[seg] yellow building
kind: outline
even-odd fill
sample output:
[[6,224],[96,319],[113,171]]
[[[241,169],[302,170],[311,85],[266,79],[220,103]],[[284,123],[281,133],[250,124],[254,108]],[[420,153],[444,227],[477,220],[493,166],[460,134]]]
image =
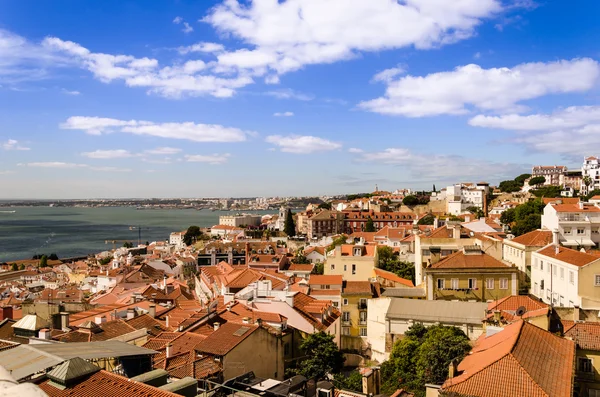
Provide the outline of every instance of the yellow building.
[[425,269],[426,281],[427,299],[432,300],[491,301],[518,294],[519,282],[517,268],[509,266],[502,262],[483,252],[479,246],[466,246],[459,251],[432,265]]
[[372,283],[368,281],[344,281],[341,297],[342,299],[341,313],[342,311],[342,326],[341,349],[361,351],[366,346],[365,342],[367,335],[367,305],[368,299],[380,297],[380,288],[378,283]]
[[327,256],[324,266],[324,275],[341,275],[345,281],[365,281],[375,277],[374,270],[378,262],[377,245],[362,244],[344,244],[335,248],[331,254]]
[[529,296],[521,295],[517,296],[510,296],[497,300],[488,303],[487,313],[484,322],[484,328],[489,325],[503,327],[516,321],[522,320],[537,326],[542,329],[550,332],[550,315],[551,311],[549,305]]
[[564,337],[568,339],[572,339],[576,344],[576,382],[580,385],[579,396],[600,396],[600,323],[596,322],[578,322],[562,320]]

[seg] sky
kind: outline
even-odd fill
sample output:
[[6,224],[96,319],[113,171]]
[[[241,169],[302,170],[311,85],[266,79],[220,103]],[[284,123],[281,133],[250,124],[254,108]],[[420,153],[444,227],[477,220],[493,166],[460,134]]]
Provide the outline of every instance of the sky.
[[575,5],[559,0],[285,0],[158,1],[106,0],[99,2],[72,0],[1,0],[0,5],[0,199],[296,196],[325,195],[405,188],[429,189],[463,181],[497,183],[531,170],[532,165],[565,165],[572,169],[580,168],[584,156],[600,155],[600,23],[600,1],[581,0]]

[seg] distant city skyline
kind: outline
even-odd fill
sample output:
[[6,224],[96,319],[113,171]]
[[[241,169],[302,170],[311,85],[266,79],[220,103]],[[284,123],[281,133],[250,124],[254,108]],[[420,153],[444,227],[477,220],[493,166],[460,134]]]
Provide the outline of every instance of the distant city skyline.
[[108,0],[103,2],[4,0],[0,4],[0,199],[27,199],[321,196],[373,191],[377,183],[381,190],[441,188],[452,183],[486,181],[493,184],[531,170],[532,165],[565,165],[571,169],[580,168],[584,156],[600,155],[600,49],[599,2],[586,0],[571,8],[564,2],[525,0],[403,1],[377,0],[195,1],[159,2]]

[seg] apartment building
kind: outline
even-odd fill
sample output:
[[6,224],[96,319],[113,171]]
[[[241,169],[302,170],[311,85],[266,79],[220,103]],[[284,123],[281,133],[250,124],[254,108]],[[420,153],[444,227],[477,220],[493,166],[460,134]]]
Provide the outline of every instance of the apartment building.
[[368,310],[367,303],[369,299],[376,298],[380,296],[381,291],[378,283],[374,283],[367,281],[345,281],[342,290],[342,305],[340,309],[342,313],[341,325],[342,327],[341,348],[360,352],[366,347],[365,340],[367,336],[367,320]]
[[450,214],[457,215],[464,213],[470,207],[476,207],[485,211],[486,202],[486,198],[489,192],[489,184],[485,182],[480,182],[476,184],[470,183],[462,183],[453,185],[446,187],[445,193],[445,197],[447,209],[446,212]]
[[503,250],[502,259],[516,266],[522,273],[524,275],[530,276],[531,270],[531,259],[532,253],[546,246],[552,242],[552,232],[549,230],[536,230],[511,239],[507,239],[503,240]]
[[[596,157],[593,156],[584,158],[582,168],[582,180],[580,190],[582,195],[586,195],[593,190],[600,189],[600,160]],[[589,185],[590,186],[586,185],[586,181],[589,181]]]
[[377,246],[361,243],[356,244],[345,244],[338,246],[332,251],[328,255],[324,265],[324,275],[341,275],[345,281],[364,281],[375,277],[374,270],[378,264]]
[[560,246],[557,242],[559,236],[555,235],[553,243],[532,254],[531,283],[531,293],[546,303],[562,307],[573,307],[578,306],[585,309],[600,310],[600,257],[576,250]]
[[559,200],[547,204],[544,209],[541,221],[542,228],[547,229],[552,231],[557,230],[559,234],[559,243],[564,246],[589,248],[597,246],[600,241],[600,207],[594,204],[581,202],[574,204],[564,204]]
[[536,166],[532,167],[532,177],[537,177],[541,176],[545,178],[544,186],[545,185],[561,186],[561,180],[563,176],[567,170],[566,166],[555,166]]
[[248,214],[242,214],[240,215],[229,215],[219,216],[219,225],[224,225],[233,227],[237,228],[245,226],[260,226],[262,217],[260,215]]

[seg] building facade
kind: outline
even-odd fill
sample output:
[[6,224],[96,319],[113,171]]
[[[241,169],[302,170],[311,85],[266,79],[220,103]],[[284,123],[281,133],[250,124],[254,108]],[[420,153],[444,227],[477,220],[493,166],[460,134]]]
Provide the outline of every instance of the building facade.
[[563,176],[567,170],[567,166],[554,166],[536,166],[532,167],[532,177],[537,177],[541,176],[545,178],[544,186],[545,185],[561,186],[561,180]]
[[592,156],[584,158],[582,167],[582,171],[581,194],[586,195],[593,190],[600,189],[600,160],[596,157]]
[[600,241],[600,207],[594,204],[581,202],[574,204],[563,204],[559,201],[549,203],[545,206],[541,221],[542,228],[554,231],[558,231],[560,244],[565,246],[574,247],[581,247],[588,248],[597,246]]
[[373,245],[357,244],[343,244],[330,251],[324,264],[324,275],[341,275],[345,281],[364,281],[375,277],[374,270],[377,266],[378,262],[377,246]]

